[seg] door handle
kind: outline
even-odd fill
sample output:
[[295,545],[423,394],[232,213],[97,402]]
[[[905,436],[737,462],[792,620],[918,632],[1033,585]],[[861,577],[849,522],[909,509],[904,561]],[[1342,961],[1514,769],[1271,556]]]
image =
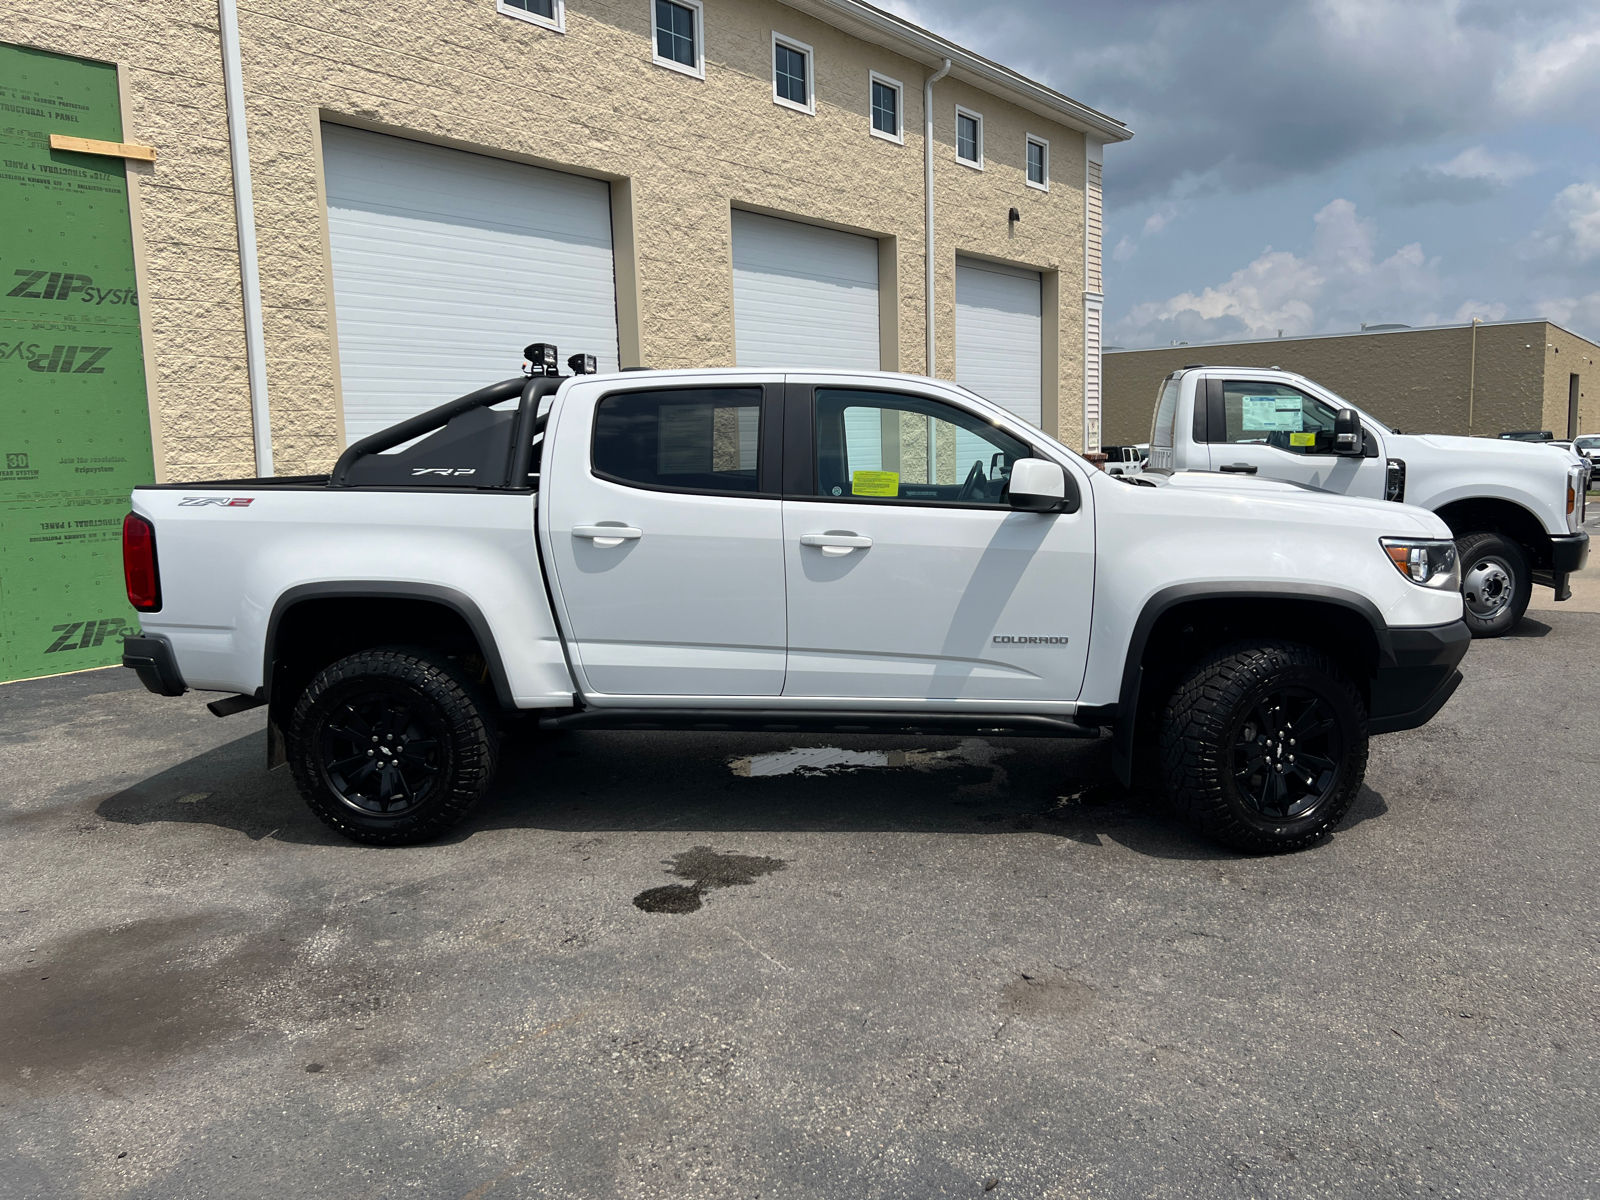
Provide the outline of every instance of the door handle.
[[607,548],[614,547],[627,540],[636,540],[642,537],[642,530],[628,526],[603,524],[575,526],[570,530],[574,537],[591,539],[596,547]]
[[1258,474],[1258,466],[1244,463],[1234,463],[1219,467],[1220,473],[1227,473],[1253,475]]
[[824,556],[840,556],[850,554],[856,549],[871,548],[872,541],[870,537],[844,533],[820,533],[802,535],[800,541],[801,545],[819,547]]

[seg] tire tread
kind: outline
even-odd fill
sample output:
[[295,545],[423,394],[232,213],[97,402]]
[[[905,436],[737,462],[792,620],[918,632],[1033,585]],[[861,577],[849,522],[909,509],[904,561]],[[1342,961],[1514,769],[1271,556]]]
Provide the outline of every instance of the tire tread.
[[[1159,741],[1160,766],[1167,795],[1183,816],[1209,838],[1248,853],[1284,853],[1306,848],[1321,839],[1344,819],[1362,784],[1368,752],[1365,709],[1356,690],[1323,652],[1291,641],[1265,640],[1222,646],[1193,665],[1165,704]],[[1344,783],[1305,826],[1271,831],[1252,827],[1230,804],[1223,788],[1224,773],[1231,764],[1228,739],[1236,712],[1249,694],[1277,675],[1308,672],[1325,675],[1344,695],[1358,717],[1352,736],[1351,759]]]
[[[460,822],[487,791],[496,771],[499,745],[481,693],[459,666],[443,654],[419,648],[393,647],[361,651],[326,667],[311,682],[295,704],[289,730],[289,761],[296,784],[312,812],[333,831],[356,841],[374,845],[393,846],[417,844],[437,838]],[[310,734],[313,711],[328,693],[343,684],[375,676],[412,687],[442,708],[449,728],[452,773],[443,794],[415,813],[388,823],[365,824],[355,819],[327,790],[321,779]]]

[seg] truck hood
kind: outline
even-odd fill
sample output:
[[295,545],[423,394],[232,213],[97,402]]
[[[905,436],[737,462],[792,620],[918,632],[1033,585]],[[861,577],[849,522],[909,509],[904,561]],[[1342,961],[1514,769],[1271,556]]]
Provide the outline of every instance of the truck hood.
[[[1201,471],[1182,471],[1169,474],[1147,472],[1140,477],[1165,490],[1192,494],[1192,503],[1207,503],[1214,497],[1226,507],[1236,500],[1251,502],[1252,510],[1289,521],[1303,520],[1313,524],[1333,523],[1368,526],[1396,536],[1451,537],[1448,526],[1432,512],[1412,505],[1344,495],[1290,482]],[[1136,485],[1124,484],[1105,477],[1108,486],[1123,488]]]
[[1485,465],[1496,462],[1537,470],[1541,464],[1549,464],[1554,473],[1563,474],[1570,465],[1579,461],[1579,456],[1567,448],[1552,445],[1508,440],[1435,434],[1417,435],[1389,434],[1383,439],[1391,454],[1409,460],[1416,458],[1430,459],[1433,454],[1450,455],[1470,454]]

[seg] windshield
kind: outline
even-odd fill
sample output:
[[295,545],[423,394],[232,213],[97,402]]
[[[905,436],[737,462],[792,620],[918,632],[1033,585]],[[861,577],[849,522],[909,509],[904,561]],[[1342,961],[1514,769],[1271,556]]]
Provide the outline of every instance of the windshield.
[[1574,448],[1580,450],[1595,450],[1600,449],[1600,435],[1585,435],[1575,439],[1573,443]]
[[1353,404],[1324,385],[1318,384],[1318,388],[1322,391],[1327,400],[1332,402],[1336,408],[1357,408],[1364,420],[1374,426],[1381,432],[1387,434],[1392,434],[1396,431],[1371,415],[1369,411]]

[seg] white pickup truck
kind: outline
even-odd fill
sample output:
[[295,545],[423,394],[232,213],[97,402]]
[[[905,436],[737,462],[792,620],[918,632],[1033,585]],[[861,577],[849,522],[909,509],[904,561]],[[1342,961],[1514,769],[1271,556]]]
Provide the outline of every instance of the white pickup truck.
[[1451,533],[1438,517],[1414,507],[1316,495],[1290,485],[1191,473],[1119,481],[972,391],[921,377],[872,373],[684,370],[508,379],[352,445],[329,476],[143,486],[134,491],[123,542],[128,590],[144,626],[123,657],[153,692],[225,691],[216,715],[268,704],[268,767],[287,761],[311,809],[342,835],[382,845],[423,841],[455,825],[491,783],[498,728],[749,730],[1097,737],[1109,726],[1121,780],[1146,769],[1211,837],[1253,853],[1302,848],[1341,821],[1363,780],[1369,735],[1425,724],[1453,693],[1467,643]]
[[1311,380],[1284,370],[1194,365],[1169,374],[1158,389],[1151,437],[1150,468],[1168,471],[1211,471],[1279,480],[1338,495],[1397,501],[1429,509],[1445,521],[1457,542],[1467,625],[1477,638],[1508,633],[1524,617],[1535,583],[1554,589],[1557,601],[1570,599],[1568,576],[1586,563],[1589,537],[1583,528],[1587,473],[1579,457],[1546,446],[1496,439],[1400,434]]

